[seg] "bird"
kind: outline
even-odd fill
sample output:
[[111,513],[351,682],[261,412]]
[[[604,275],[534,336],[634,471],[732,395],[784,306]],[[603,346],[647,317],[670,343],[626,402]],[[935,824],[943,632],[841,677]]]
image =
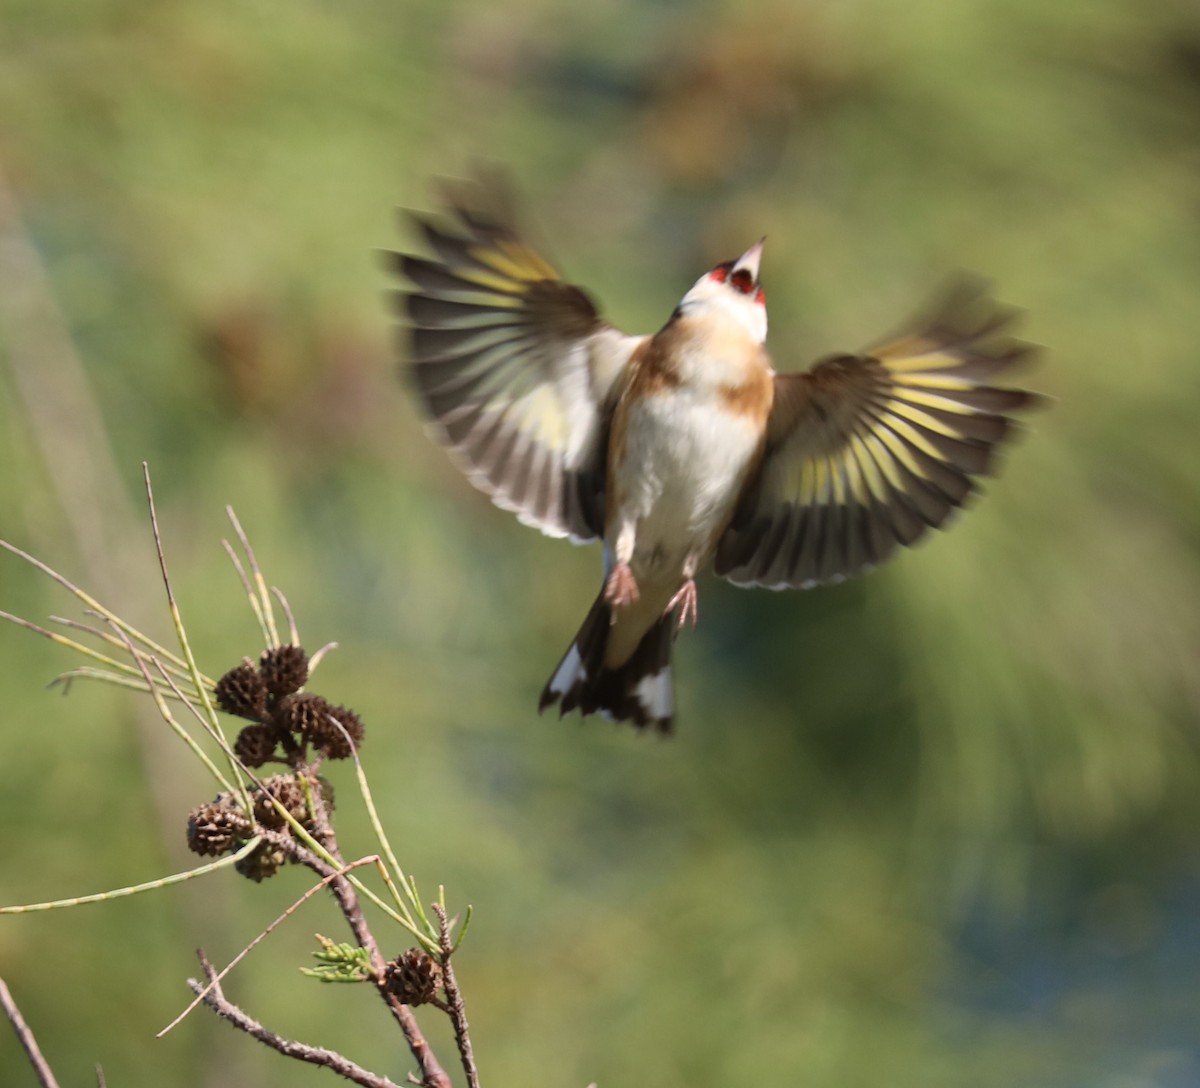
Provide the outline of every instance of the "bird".
[[697,577],[710,561],[716,575],[740,586],[807,588],[863,574],[940,527],[975,493],[1021,413],[1043,399],[1038,394],[992,383],[1031,361],[1038,350],[1010,333],[1018,311],[997,305],[983,279],[958,273],[925,311],[898,332],[858,352],[827,355],[804,371],[778,372],[766,348],[767,310],[760,274],[765,238],[700,275],[655,334],[628,335],[607,322],[586,290],[567,281],[519,228],[512,186],[503,177],[483,175],[439,183],[439,212],[406,214],[430,255],[390,254],[404,285],[397,293],[405,345],[403,365],[437,437],[474,486],[541,533],[579,543],[603,542],[601,587],[580,629],[541,692],[538,708],[601,716],[666,735],[676,720],[671,654],[675,636],[698,619]]

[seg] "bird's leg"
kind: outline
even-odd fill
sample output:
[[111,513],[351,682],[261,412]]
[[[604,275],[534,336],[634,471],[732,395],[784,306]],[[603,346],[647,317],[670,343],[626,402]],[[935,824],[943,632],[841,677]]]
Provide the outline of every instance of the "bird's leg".
[[628,563],[620,562],[612,570],[606,582],[604,593],[605,602],[615,607],[623,607],[637,602],[639,598],[639,592],[636,580]]
[[675,634],[679,634],[689,621],[694,629],[698,618],[698,594],[694,579],[688,578],[669,602],[665,610],[666,615],[675,609],[679,608],[679,613],[676,619]]
[[685,580],[666,607],[664,615],[670,614],[675,608],[679,609],[675,627],[675,636],[679,634],[689,621],[694,629],[698,620],[698,593],[694,578],[696,563],[690,556],[684,565],[683,573]]
[[604,592],[604,599],[606,603],[615,607],[624,607],[637,602],[639,598],[639,590],[630,565],[634,549],[634,524],[625,521],[619,528],[613,550],[615,563],[606,581]]

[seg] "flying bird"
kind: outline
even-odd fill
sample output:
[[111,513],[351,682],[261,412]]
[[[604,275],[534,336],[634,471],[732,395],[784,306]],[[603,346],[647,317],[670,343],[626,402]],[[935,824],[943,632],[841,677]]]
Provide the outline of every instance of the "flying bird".
[[577,635],[541,693],[539,711],[553,705],[670,733],[675,713],[670,657],[674,637],[698,616],[696,577],[711,559],[716,574],[738,585],[805,588],[861,574],[945,523],[991,469],[994,448],[1013,430],[1012,413],[1034,406],[1038,395],[991,384],[1028,360],[1035,349],[1008,334],[1015,312],[996,305],[982,282],[962,276],[909,328],[860,352],[824,357],[805,372],[777,373],[766,349],[767,313],[760,272],[764,240],[700,275],[656,334],[627,336],[605,320],[585,290],[568,282],[519,232],[506,184],[493,179],[443,184],[441,216],[409,215],[433,256],[394,255],[396,268],[412,286],[399,294],[408,329],[406,366],[437,434],[470,480],[497,504],[549,536],[603,542],[603,584]]

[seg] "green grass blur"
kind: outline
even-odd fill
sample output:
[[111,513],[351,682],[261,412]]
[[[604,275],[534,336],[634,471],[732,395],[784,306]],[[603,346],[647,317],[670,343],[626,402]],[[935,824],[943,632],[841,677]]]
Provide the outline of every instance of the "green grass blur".
[[[439,882],[477,917],[458,963],[487,1085],[1059,1086],[1169,1088],[1200,1083],[1200,878],[1197,744],[1200,644],[1200,379],[1200,13],[1193,4],[1008,0],[633,2],[136,2],[0,3],[0,171],[20,214],[0,255],[0,289],[27,329],[66,327],[87,375],[80,405],[37,362],[54,345],[0,325],[0,535],[47,559],[164,640],[170,633],[139,493],[141,461],[150,462],[175,589],[208,674],[258,650],[256,629],[222,549],[224,503],[237,509],[272,582],[289,594],[307,648],[337,639],[316,688],[367,722],[365,759],[401,858],[431,895]],[[535,697],[597,589],[599,554],[537,537],[469,488],[429,439],[400,381],[380,250],[399,245],[394,206],[428,207],[430,175],[465,172],[477,158],[509,164],[523,189],[534,234],[623,329],[656,329],[698,273],[764,234],[773,355],[785,369],[886,333],[959,266],[991,275],[1049,354],[1030,384],[1052,395],[979,504],[950,531],[856,584],[783,596],[703,582],[701,626],[677,644],[680,732],[669,744],[590,721],[538,719]],[[0,922],[0,968],[64,1083],[87,1084],[98,1061],[112,1086],[308,1085],[324,1079],[198,1014],[162,1043],[151,1038],[186,1002],[195,945],[223,962],[308,885],[292,870],[261,886],[223,875],[154,896]],[[186,868],[185,814],[214,791],[195,765],[122,694],[80,685],[65,699],[42,685],[75,661],[26,633],[0,626],[4,784],[0,791],[0,902],[80,895]],[[400,1082],[411,1062],[371,994],[301,980],[315,930],[343,939],[329,903],[315,902],[242,965],[227,992],[279,1033],[340,1050]],[[36,619],[72,608],[63,592],[0,555],[0,607]],[[343,848],[370,848],[348,770],[336,768]],[[48,279],[41,296],[10,252],[14,233],[30,239]],[[10,1034],[0,1028],[0,1081],[33,1084]],[[447,1066],[452,1043],[439,1025],[430,1029]]]

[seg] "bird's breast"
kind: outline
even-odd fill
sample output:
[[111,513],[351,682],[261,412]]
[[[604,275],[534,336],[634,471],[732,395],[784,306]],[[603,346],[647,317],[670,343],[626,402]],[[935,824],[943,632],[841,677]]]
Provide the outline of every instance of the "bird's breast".
[[620,407],[614,426],[612,457],[610,463],[610,521],[632,521],[636,524],[634,572],[675,571],[687,555],[707,554],[729,518],[747,476],[761,452],[766,416],[759,406],[763,394],[743,391],[741,387],[658,380],[639,390],[634,385]]

